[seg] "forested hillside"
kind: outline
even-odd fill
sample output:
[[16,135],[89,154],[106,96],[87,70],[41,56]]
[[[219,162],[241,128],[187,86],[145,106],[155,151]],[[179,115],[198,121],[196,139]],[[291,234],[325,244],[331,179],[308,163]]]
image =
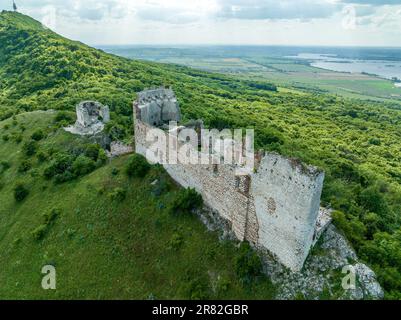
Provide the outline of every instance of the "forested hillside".
[[[17,13],[3,12],[0,16],[0,140],[2,156],[6,154],[20,143],[28,143],[29,137],[12,128],[25,121],[17,114],[38,110],[54,110],[67,112],[58,112],[58,126],[70,120],[76,103],[82,100],[94,99],[110,106],[112,122],[107,129],[115,139],[132,139],[132,102],[137,92],[149,86],[172,85],[176,93],[186,120],[203,118],[207,125],[219,128],[230,127],[255,128],[257,147],[274,150],[286,155],[296,157],[320,167],[326,171],[323,203],[336,209],[334,216],[336,225],[344,232],[359,254],[375,271],[389,298],[401,298],[401,111],[395,105],[365,101],[349,100],[329,95],[278,92],[273,84],[240,80],[227,76],[199,71],[183,67],[130,60],[110,55],[77,42],[62,38],[32,19]],[[15,183],[14,175],[23,180],[25,175],[35,173],[41,178],[46,167],[39,165],[19,173],[14,162],[25,161],[18,158],[4,162],[0,167],[0,180]],[[5,221],[12,225],[10,216],[16,208],[11,202],[13,186],[1,189],[2,202],[7,196],[8,205],[1,208],[0,217],[0,242],[13,240],[10,234],[3,229]],[[37,192],[35,202],[38,206],[54,190],[45,188],[41,198]],[[7,270],[13,269],[1,256],[0,260]],[[32,179],[33,188],[41,188],[35,181],[39,179]],[[243,296],[243,292],[237,291],[234,296]]]

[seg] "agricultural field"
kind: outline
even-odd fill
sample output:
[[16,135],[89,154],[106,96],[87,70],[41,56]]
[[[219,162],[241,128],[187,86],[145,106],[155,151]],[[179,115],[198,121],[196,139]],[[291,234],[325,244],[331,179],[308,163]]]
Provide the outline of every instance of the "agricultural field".
[[260,56],[251,50],[242,52],[241,54],[231,52],[223,47],[213,55],[209,50],[200,48],[197,52],[194,48],[142,48],[130,47],[123,49],[117,47],[109,46],[100,48],[108,52],[127,57],[173,64],[182,65],[207,71],[229,74],[242,78],[273,82],[283,87],[294,87],[308,91],[323,92],[340,95],[346,97],[368,100],[385,101],[401,104],[401,88],[396,87],[393,82],[373,75],[358,73],[337,72],[310,66],[307,61],[288,58],[276,55],[270,56]]

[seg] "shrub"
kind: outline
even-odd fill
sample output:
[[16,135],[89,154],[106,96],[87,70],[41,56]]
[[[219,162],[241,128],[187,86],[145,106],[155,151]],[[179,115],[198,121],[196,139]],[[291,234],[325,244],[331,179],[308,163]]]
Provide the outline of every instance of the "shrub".
[[17,202],[21,202],[28,196],[29,192],[29,191],[25,186],[24,184],[20,183],[19,183],[15,186],[14,191],[14,197]]
[[104,164],[107,160],[107,155],[104,149],[102,148],[100,148],[98,152],[98,155],[97,160],[98,164]]
[[125,190],[122,188],[116,187],[109,195],[109,196],[112,201],[123,201],[126,197],[126,190]]
[[47,153],[43,152],[45,151],[41,151],[37,153],[37,157],[39,161],[39,162],[43,163],[44,162],[48,159],[48,157]]
[[18,144],[22,142],[23,138],[21,134],[16,134],[14,137],[15,142]]
[[262,265],[260,257],[258,256],[247,242],[242,242],[240,248],[240,253],[236,256],[235,261],[235,269],[236,273],[242,282],[247,283],[251,283],[254,279],[256,277],[260,275],[262,271]]
[[10,136],[7,134],[6,134],[2,136],[3,141],[7,142],[8,140],[9,142]]
[[65,121],[67,123],[73,122],[73,117],[70,113],[63,111],[59,111],[56,116],[55,119],[56,122],[60,122]]
[[170,208],[170,213],[175,214],[185,214],[190,212],[202,206],[203,201],[201,195],[198,194],[194,189],[188,188],[189,189],[184,189],[180,190],[178,194],[176,196]]
[[81,176],[85,175],[93,171],[96,167],[95,162],[91,159],[83,155],[78,156],[72,165],[72,171],[74,175],[78,177]]
[[275,148],[278,150],[280,145],[284,145],[284,140],[281,134],[275,130],[273,129],[261,129],[256,131],[256,136],[255,143],[258,148],[264,148],[268,147],[270,149]]
[[372,212],[374,212],[378,214],[386,215],[388,208],[387,203],[385,199],[383,194],[382,194],[377,186],[370,186],[362,191],[360,194],[359,199],[360,202],[363,207]]
[[209,289],[208,284],[206,280],[202,278],[195,278],[197,279],[190,280],[188,283],[187,291],[187,295],[190,300],[204,300],[208,299],[209,295]]
[[32,233],[33,238],[38,241],[43,239],[45,235],[47,230],[47,226],[45,225],[40,225],[40,226],[33,230]]
[[35,141],[39,141],[43,139],[44,138],[44,134],[42,130],[38,129],[40,130],[36,130],[31,136],[31,139]]
[[74,161],[74,157],[70,155],[62,153],[57,153],[54,158],[50,164],[45,170],[44,172],[44,176],[49,179],[57,175],[62,175],[68,172],[72,175],[71,170],[72,165]]
[[378,138],[372,138],[369,140],[369,144],[377,146],[380,146],[381,144],[381,140]]
[[118,140],[120,140],[124,138],[126,134],[126,130],[125,129],[122,125],[118,124],[113,121],[111,121],[107,123],[105,127],[105,131],[110,137],[113,141]]
[[18,168],[18,170],[20,173],[24,173],[28,171],[32,168],[32,165],[30,161],[29,160],[25,160],[21,162]]
[[150,165],[144,157],[137,154],[132,156],[128,159],[128,163],[126,167],[126,172],[129,177],[133,177],[142,178],[148,173],[151,167]]
[[60,210],[55,208],[54,208],[49,211],[43,214],[43,217],[45,225],[48,225],[52,223],[60,214]]
[[34,155],[36,152],[36,142],[33,140],[31,140],[27,142],[23,145],[23,152],[24,150],[25,155],[29,157]]
[[11,164],[7,161],[4,160],[0,162],[0,173],[4,172],[10,168],[11,166]]
[[120,172],[118,168],[114,167],[113,166],[111,173],[113,176],[117,176],[119,173]]
[[31,170],[30,171],[30,176],[34,178],[38,177],[40,174],[39,175],[39,170],[37,169],[33,169]]
[[84,154],[85,154],[85,156],[93,160],[94,161],[98,161],[99,151],[103,149],[97,144],[90,144],[86,146]]
[[63,173],[55,175],[55,183],[58,184],[64,183],[75,179],[76,178],[73,173],[70,172],[70,171],[66,171]]
[[363,241],[365,234],[367,230],[361,222],[354,218],[348,219],[344,213],[340,211],[333,211],[332,216],[334,225],[339,229],[342,230],[349,240],[355,245],[359,245]]
[[177,250],[183,245],[184,239],[181,234],[175,233],[172,236],[172,237],[169,242],[169,247],[170,249]]

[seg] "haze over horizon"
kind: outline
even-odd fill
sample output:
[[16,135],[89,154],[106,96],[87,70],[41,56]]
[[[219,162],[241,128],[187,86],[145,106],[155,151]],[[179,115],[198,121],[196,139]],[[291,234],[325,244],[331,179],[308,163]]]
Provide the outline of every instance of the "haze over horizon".
[[[90,0],[85,1],[79,0],[17,0],[18,11],[37,19],[56,32],[66,37],[94,45],[264,45],[325,46],[372,46],[401,47],[401,0],[287,0],[281,1],[263,0],[138,0],[134,2],[127,0],[104,0],[100,1]],[[0,0],[0,10],[12,10],[12,0]]]

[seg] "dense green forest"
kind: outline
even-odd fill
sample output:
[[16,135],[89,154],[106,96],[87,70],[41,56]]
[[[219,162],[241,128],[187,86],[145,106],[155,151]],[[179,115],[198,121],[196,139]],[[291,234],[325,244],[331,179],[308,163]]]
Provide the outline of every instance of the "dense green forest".
[[[136,92],[152,86],[171,85],[176,92],[185,120],[203,118],[207,126],[220,127],[255,128],[257,147],[276,151],[318,166],[326,171],[326,177],[322,203],[335,209],[334,216],[335,223],[345,234],[356,250],[359,256],[373,268],[386,291],[386,298],[401,298],[401,111],[398,105],[383,103],[345,99],[334,95],[311,93],[278,92],[273,84],[245,80],[219,74],[209,73],[179,66],[129,60],[99,51],[80,43],[64,39],[28,17],[15,13],[3,12],[0,16],[0,118],[3,129],[10,127],[17,114],[38,110],[48,110],[67,111],[59,113],[59,125],[71,120],[70,112],[78,101],[93,99],[110,106],[112,122],[106,127],[115,139],[132,140],[132,103]],[[18,139],[17,134],[3,130],[0,145]],[[0,180],[6,171],[4,163],[0,169]]]

